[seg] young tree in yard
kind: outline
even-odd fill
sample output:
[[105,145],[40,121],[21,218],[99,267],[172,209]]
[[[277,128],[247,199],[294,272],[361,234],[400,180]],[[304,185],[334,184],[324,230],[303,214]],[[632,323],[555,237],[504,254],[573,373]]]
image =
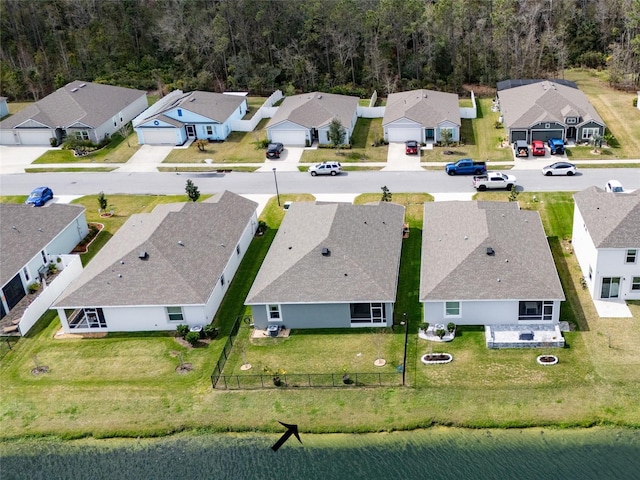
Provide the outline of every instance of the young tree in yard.
[[185,190],[191,201],[196,202],[199,198],[200,197],[200,193],[197,186],[189,179],[188,179],[186,183],[186,185]]
[[196,146],[199,151],[204,152],[208,143],[208,141],[203,139],[198,139],[200,140],[196,140],[195,143]]
[[382,188],[381,186],[382,192],[382,196],[381,201],[386,202],[391,202],[392,200],[392,194],[387,187],[388,186],[383,186]]
[[593,153],[595,154],[599,153],[597,148],[602,146],[603,136],[598,133],[596,133],[591,137],[590,141],[593,145],[594,149],[593,148]]
[[128,122],[124,124],[118,129],[118,133],[127,141],[127,146],[130,147],[129,136],[132,132],[132,126],[131,122]]
[[328,133],[329,139],[334,148],[339,149],[340,145],[344,144],[345,140],[346,132],[339,119],[335,118],[331,121],[329,127],[329,131]]
[[107,199],[105,196],[104,192],[101,191],[97,198],[100,207],[100,211],[102,211],[106,210],[108,203]]
[[446,146],[447,146],[451,143],[452,137],[452,133],[450,129],[444,129],[442,130],[441,131],[441,142]]
[[519,193],[516,188],[516,185],[513,185],[510,192],[509,199],[508,197],[509,202],[512,202],[517,200],[517,195],[518,197]]

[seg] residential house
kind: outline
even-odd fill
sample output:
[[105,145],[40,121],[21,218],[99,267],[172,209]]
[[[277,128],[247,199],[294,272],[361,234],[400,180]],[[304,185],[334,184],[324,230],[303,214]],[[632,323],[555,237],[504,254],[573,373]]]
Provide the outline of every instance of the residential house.
[[357,120],[358,97],[349,96],[319,92],[313,92],[286,97],[266,126],[268,141],[294,146],[309,146],[316,141],[322,144],[329,144],[329,126],[333,119],[339,120],[345,131],[345,143],[349,143]]
[[241,119],[247,112],[247,101],[244,95],[196,91],[184,93],[180,90],[175,90],[157,102],[135,119],[133,123],[140,144],[161,145],[183,145],[189,138],[216,141],[224,141],[232,130],[231,123],[234,119]]
[[8,115],[9,111],[7,101],[7,97],[0,97],[0,118],[2,118]]
[[112,135],[148,107],[146,91],[88,82],[74,81],[0,122],[0,145],[49,145],[52,138],[61,143],[68,137],[91,141],[97,143]]
[[0,298],[0,319],[10,314],[12,310],[28,293],[30,285],[37,282],[42,287],[46,286],[46,276],[50,264],[55,264],[57,269],[62,269],[67,263],[61,261],[60,257],[70,253],[88,233],[88,229],[83,206],[52,203],[46,207],[36,208],[28,205],[0,203],[0,282],[2,286]]
[[448,130],[451,135],[450,140],[456,142],[460,140],[460,129],[461,125],[459,101],[456,94],[421,89],[404,92],[389,94],[382,123],[384,134],[384,139],[390,142],[403,142],[409,140],[413,140],[424,143],[441,142],[443,131]]
[[328,328],[385,327],[392,325],[398,280],[402,243],[404,206],[383,202],[365,205],[339,204],[320,204],[309,202],[294,202],[289,208],[249,293],[245,303],[251,306],[255,328],[266,329],[270,326],[305,329]]
[[497,93],[501,115],[511,143],[521,140],[528,142],[535,140],[546,141],[550,138],[558,138],[568,142],[588,142],[594,134],[605,135],[605,124],[584,93],[580,91],[575,83],[564,80],[508,80],[499,83]]
[[640,299],[640,191],[619,194],[607,192],[597,187],[592,186],[574,195],[575,206],[573,223],[572,246],[590,293],[593,299]]
[[508,325],[532,327],[537,324],[553,325],[559,322],[560,304],[565,298],[538,211],[519,210],[517,202],[449,202],[425,203],[423,231],[420,288],[420,300],[424,305],[424,321],[433,324],[483,325],[488,326]]
[[132,215],[88,265],[80,276],[54,304],[65,332],[175,330],[178,325],[200,326],[211,323],[244,255],[248,249],[257,227],[256,203],[230,192],[224,192],[202,203],[179,203],[159,205],[150,213]]

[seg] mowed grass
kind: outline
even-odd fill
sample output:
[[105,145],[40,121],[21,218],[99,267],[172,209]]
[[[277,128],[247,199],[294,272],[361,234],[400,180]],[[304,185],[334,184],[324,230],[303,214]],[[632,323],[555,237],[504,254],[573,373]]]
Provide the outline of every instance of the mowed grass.
[[376,118],[372,119],[364,118],[358,118],[351,140],[351,149],[345,150],[344,149],[338,150],[327,148],[305,149],[300,160],[301,163],[318,163],[324,161],[338,161],[342,163],[349,163],[386,162],[388,154],[388,146],[384,145],[375,147],[371,146],[383,138],[382,122],[382,118]]
[[614,158],[640,158],[640,110],[633,107],[632,102],[637,96],[635,92],[623,92],[610,87],[604,73],[591,70],[577,69],[570,69],[565,71],[565,78],[572,81],[576,82],[581,91],[585,94],[605,123],[608,131],[616,137],[617,142],[611,146],[604,148],[602,153],[598,155],[590,154],[592,148],[584,146],[585,150],[569,149],[574,159]]
[[258,124],[253,132],[231,132],[224,142],[218,143],[207,143],[204,147],[204,151],[199,150],[195,143],[186,148],[174,148],[168,156],[164,159],[163,163],[204,163],[204,159],[212,159],[214,163],[218,164],[225,163],[257,163],[264,162],[266,150],[262,148],[257,148],[255,143],[267,138],[266,132],[265,128],[269,119],[262,119]]
[[104,147],[92,153],[78,157],[74,156],[73,151],[69,150],[53,149],[46,152],[33,162],[33,164],[39,164],[82,163],[126,163],[136,152],[139,148],[137,137],[136,133],[131,133],[127,139],[123,139],[118,133],[112,136],[111,142]]
[[[431,150],[422,150],[422,162],[454,162],[462,158],[471,158],[477,161],[508,161],[513,159],[512,153],[509,147],[504,148],[500,147],[502,138],[508,135],[504,128],[495,129],[495,123],[499,118],[499,112],[491,112],[493,98],[476,98],[477,110],[477,119],[461,119],[461,144],[454,147],[435,147]],[[452,154],[444,155],[443,151],[452,151]]]

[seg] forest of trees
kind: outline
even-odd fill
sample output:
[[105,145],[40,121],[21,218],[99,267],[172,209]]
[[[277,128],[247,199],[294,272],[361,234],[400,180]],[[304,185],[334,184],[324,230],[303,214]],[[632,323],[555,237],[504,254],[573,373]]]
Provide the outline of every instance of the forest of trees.
[[267,94],[280,87],[289,92],[318,90],[367,95],[375,89],[382,94],[419,87],[458,91],[466,82],[494,86],[497,81],[509,78],[561,77],[565,67],[578,66],[607,69],[610,82],[629,89],[640,86],[640,0],[37,0],[0,0],[0,94],[12,100],[37,100],[72,80],[79,79],[149,90],[247,90],[254,94]]

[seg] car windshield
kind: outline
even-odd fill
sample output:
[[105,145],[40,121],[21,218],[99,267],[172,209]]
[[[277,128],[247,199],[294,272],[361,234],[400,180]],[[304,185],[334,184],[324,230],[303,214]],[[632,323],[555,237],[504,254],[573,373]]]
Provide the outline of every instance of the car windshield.
[[29,195],[29,199],[36,199],[41,197],[41,192],[33,192]]
[[613,186],[612,188],[612,192],[619,193],[625,192],[624,191],[622,186]]

